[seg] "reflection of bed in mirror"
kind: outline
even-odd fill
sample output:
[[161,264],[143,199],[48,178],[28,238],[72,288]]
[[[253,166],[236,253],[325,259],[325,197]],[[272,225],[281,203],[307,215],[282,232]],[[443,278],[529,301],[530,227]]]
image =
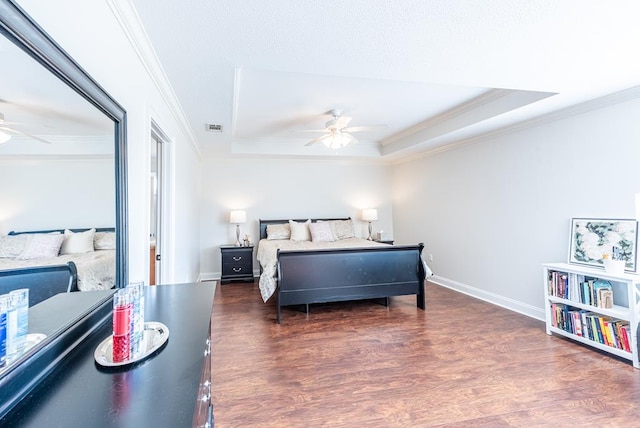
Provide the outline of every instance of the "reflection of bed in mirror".
[[[32,274],[35,267],[68,266],[72,273],[71,282],[68,287],[68,291],[87,291],[112,289],[115,285],[116,272],[115,259],[115,233],[114,228],[93,228],[89,229],[70,229],[18,232],[10,232],[9,235],[0,237],[0,271],[19,271],[34,278],[38,278]],[[15,272],[5,277],[11,277],[14,282],[20,281]],[[34,286],[26,280],[22,281],[32,290]],[[62,284],[53,288],[59,292],[62,288]]]
[[31,307],[57,294],[78,291],[76,287],[77,283],[77,277],[74,263],[70,263],[63,265],[40,266],[14,269],[8,270],[0,270],[0,295],[9,293],[12,291],[22,289],[29,289],[29,297],[28,306]]

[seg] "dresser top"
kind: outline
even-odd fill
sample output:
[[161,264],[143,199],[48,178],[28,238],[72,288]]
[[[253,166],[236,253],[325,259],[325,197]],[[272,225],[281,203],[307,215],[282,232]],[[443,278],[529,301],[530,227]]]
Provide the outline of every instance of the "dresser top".
[[128,369],[103,369],[95,363],[93,354],[99,343],[111,334],[111,317],[69,354],[48,377],[43,380],[26,399],[22,401],[0,421],[1,426],[39,427],[46,426],[121,427],[182,427],[191,426],[200,382],[204,351],[210,323],[215,285],[215,281],[189,284],[146,286],[145,303],[145,320],[161,322],[166,325],[170,333],[166,346],[150,358]]

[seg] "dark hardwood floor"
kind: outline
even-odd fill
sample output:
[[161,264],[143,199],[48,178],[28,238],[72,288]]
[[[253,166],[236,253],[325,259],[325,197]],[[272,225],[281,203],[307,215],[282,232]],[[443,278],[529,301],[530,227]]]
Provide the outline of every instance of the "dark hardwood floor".
[[289,308],[283,309],[282,325],[275,324],[275,306],[261,302],[257,284],[231,283],[217,287],[212,320],[212,395],[216,427],[466,427],[501,427],[572,426],[623,427],[640,426],[640,372],[629,363],[561,338],[545,335],[544,323],[427,282],[427,311],[417,310],[414,296],[392,298],[389,308],[372,301],[314,305],[309,315]]

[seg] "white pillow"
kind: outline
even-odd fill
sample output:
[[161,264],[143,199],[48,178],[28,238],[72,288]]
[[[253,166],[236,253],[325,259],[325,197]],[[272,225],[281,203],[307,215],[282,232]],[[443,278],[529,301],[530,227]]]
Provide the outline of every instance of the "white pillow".
[[32,259],[36,259],[53,258],[58,256],[62,243],[64,239],[64,235],[58,233],[56,234],[29,234],[25,248],[18,258],[23,260]]
[[316,222],[320,223],[324,223],[328,224],[332,234],[333,240],[333,241],[337,241],[340,239],[337,234],[335,227],[335,221],[329,220],[330,221],[324,220],[319,220]]
[[94,241],[93,245],[95,250],[115,250],[115,232],[96,232],[94,237]]
[[267,240],[286,240],[290,239],[291,229],[289,224],[269,224],[266,229],[267,235]]
[[335,227],[335,231],[336,235],[339,240],[344,239],[351,238],[355,237],[353,222],[349,219],[350,220],[339,220],[333,221]]
[[318,222],[309,224],[309,229],[311,236],[313,242],[333,242],[334,239],[329,223],[323,222]]
[[301,223],[291,220],[289,220],[290,230],[291,228],[291,234],[290,239],[296,241],[310,241],[311,237],[309,229],[309,225],[312,221],[310,219],[305,222]]
[[19,256],[24,250],[26,245],[27,239],[27,234],[21,234],[15,235],[0,236],[0,258],[15,258]]
[[80,254],[94,251],[94,247],[95,227],[86,231],[76,233],[67,229],[64,232],[64,240],[61,247],[60,252],[61,255],[72,254]]

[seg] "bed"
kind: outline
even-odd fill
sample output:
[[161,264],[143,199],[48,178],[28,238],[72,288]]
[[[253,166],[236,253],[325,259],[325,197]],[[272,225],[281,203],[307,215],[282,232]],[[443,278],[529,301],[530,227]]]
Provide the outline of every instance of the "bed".
[[116,278],[115,253],[115,228],[92,228],[90,229],[61,229],[17,232],[13,231],[5,236],[0,236],[0,271],[26,270],[30,268],[60,266],[69,266],[72,272],[73,282],[70,287],[70,291],[106,290],[114,287]]
[[[260,234],[257,256],[261,269],[259,285],[264,302],[276,297],[276,322],[281,323],[281,306],[305,305],[308,310],[308,304],[352,300],[383,298],[389,305],[389,297],[415,294],[418,308],[425,310],[424,280],[430,271],[421,256],[424,245],[389,245],[356,237],[353,231],[353,224],[350,218],[334,219],[298,220],[259,220]],[[304,224],[311,230],[308,237],[298,234]],[[289,238],[285,233],[289,225]]]
[[62,265],[58,265],[31,267],[8,270],[0,270],[0,294],[6,294],[12,291],[25,288],[29,289],[29,307],[39,303],[57,294],[78,291],[77,286],[77,275],[75,266],[72,262]]

